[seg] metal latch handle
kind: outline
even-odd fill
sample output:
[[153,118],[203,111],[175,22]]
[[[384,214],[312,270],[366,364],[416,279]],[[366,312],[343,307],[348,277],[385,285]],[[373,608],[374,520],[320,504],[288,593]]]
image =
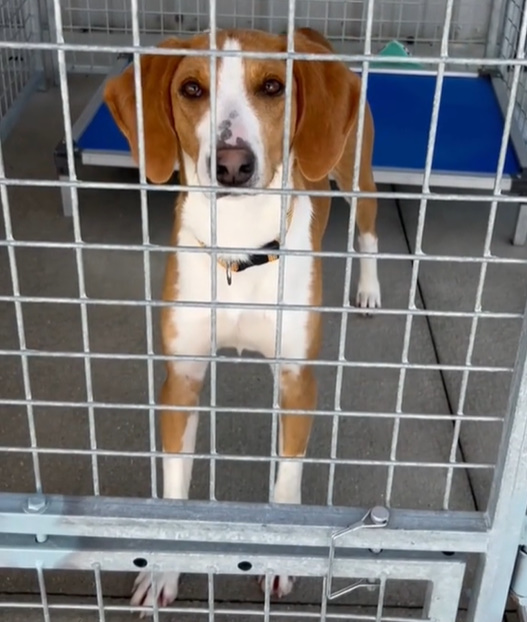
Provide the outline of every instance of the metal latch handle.
[[[388,525],[390,514],[389,510],[383,506],[375,506],[368,511],[361,520],[347,527],[335,532],[331,537],[328,562],[328,571],[326,585],[326,596],[328,600],[336,599],[361,587],[371,587],[371,583],[365,578],[339,590],[332,592],[333,569],[336,545],[337,540],[351,532],[366,529],[382,528]],[[373,551],[378,553],[379,551]]]

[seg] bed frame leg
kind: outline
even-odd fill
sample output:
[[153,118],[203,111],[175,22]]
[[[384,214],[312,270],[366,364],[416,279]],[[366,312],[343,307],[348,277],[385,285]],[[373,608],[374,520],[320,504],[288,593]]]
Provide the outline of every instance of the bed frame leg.
[[513,240],[513,245],[525,245],[527,238],[527,204],[520,204],[518,209],[518,213],[516,223]]
[[[66,186],[61,186],[60,190],[61,192],[61,200],[64,217],[72,217],[73,207],[72,209],[71,193],[70,188]],[[59,181],[69,181],[69,177],[67,176],[59,175]]]

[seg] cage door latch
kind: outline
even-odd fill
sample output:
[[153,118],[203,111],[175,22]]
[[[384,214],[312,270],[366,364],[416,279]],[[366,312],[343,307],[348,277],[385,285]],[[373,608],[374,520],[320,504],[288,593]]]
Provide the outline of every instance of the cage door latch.
[[[383,506],[375,506],[366,513],[363,518],[355,523],[337,531],[331,535],[328,564],[328,571],[326,585],[326,596],[328,600],[333,600],[362,587],[368,588],[372,588],[372,581],[367,579],[362,579],[334,592],[332,591],[333,569],[337,541],[351,532],[366,529],[384,528],[388,525],[390,514],[389,510]],[[372,553],[380,553],[380,550],[373,550]]]

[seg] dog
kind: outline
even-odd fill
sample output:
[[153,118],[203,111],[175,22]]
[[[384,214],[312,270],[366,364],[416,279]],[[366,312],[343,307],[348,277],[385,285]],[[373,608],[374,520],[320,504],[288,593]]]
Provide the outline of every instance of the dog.
[[[149,54],[141,57],[141,72],[145,165],[148,181],[158,184],[168,181],[179,163],[181,185],[207,188],[178,194],[171,240],[174,250],[167,260],[162,300],[200,302],[203,306],[163,306],[161,316],[163,353],[169,357],[160,399],[162,405],[187,409],[161,411],[161,428],[163,451],[163,496],[167,499],[188,499],[198,418],[192,407],[196,407],[208,363],[190,358],[211,355],[211,276],[216,269],[217,301],[242,306],[216,309],[217,348],[230,347],[258,352],[273,360],[278,317],[275,310],[243,308],[244,303],[277,304],[279,265],[283,263],[283,305],[280,357],[301,362],[280,363],[280,417],[279,456],[285,458],[305,457],[313,416],[296,412],[316,409],[317,389],[312,367],[300,361],[317,359],[321,343],[321,315],[309,307],[322,305],[322,259],[305,252],[320,252],[330,210],[330,197],[310,196],[310,191],[328,191],[333,178],[342,191],[351,191],[355,157],[361,79],[340,61],[293,60],[288,170],[284,170],[283,138],[284,134],[286,60],[246,58],[234,55],[222,57],[216,63],[216,136],[211,136],[209,33],[202,33],[185,40],[169,39],[158,47],[205,52],[202,56]],[[356,214],[360,251],[369,255],[361,258],[357,305],[366,310],[380,306],[381,301],[375,254],[379,246],[375,229],[377,205],[375,198],[360,198]],[[139,156],[134,71],[133,66],[107,81],[103,97],[118,127],[127,139],[135,162]],[[223,30],[216,33],[218,51],[286,52],[286,36],[257,31]],[[150,573],[142,572],[136,579],[131,604],[168,606],[177,596],[179,576],[173,572],[159,575],[155,594]],[[297,504],[301,502],[302,461],[280,461],[272,498],[275,503]],[[366,102],[359,179],[361,191],[376,192],[372,171],[373,119]],[[275,254],[280,247],[281,195],[266,193],[242,194],[244,188],[280,189],[285,174],[288,188],[301,192],[287,199],[287,227],[283,250],[305,251],[295,255]],[[296,53],[331,54],[330,43],[313,29],[300,29],[293,35]],[[210,157],[212,141],[216,143],[216,177],[219,188],[216,203],[216,245],[226,250],[211,256],[211,176]],[[281,597],[292,591],[293,579],[285,575],[272,578],[272,594]],[[181,247],[201,248],[202,252],[191,252]]]

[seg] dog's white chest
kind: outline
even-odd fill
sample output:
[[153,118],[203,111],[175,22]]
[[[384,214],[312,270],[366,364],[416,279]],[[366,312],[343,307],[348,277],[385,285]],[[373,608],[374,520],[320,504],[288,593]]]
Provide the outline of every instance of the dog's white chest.
[[[282,256],[279,260],[248,268],[241,272],[233,272],[231,285],[227,281],[225,268],[213,260],[207,252],[192,252],[178,251],[178,301],[184,302],[185,306],[175,305],[171,314],[176,330],[176,337],[170,349],[174,354],[201,355],[209,353],[212,339],[212,324],[215,318],[217,348],[234,347],[240,352],[244,350],[257,351],[268,357],[275,356],[278,314],[276,306],[281,304],[282,325],[281,356],[291,358],[304,358],[307,350],[308,306],[311,300],[313,258],[307,255]],[[286,238],[286,249],[305,251],[311,249],[310,228],[312,206],[308,197],[299,197],[296,202],[292,220]],[[196,246],[196,239],[192,232],[185,228],[180,231],[178,246]],[[212,265],[216,272],[216,307],[212,290]],[[279,277],[280,263],[284,272],[282,294],[279,299]],[[287,304],[304,307],[304,309],[287,309]],[[236,246],[243,247],[243,242],[236,240]]]

